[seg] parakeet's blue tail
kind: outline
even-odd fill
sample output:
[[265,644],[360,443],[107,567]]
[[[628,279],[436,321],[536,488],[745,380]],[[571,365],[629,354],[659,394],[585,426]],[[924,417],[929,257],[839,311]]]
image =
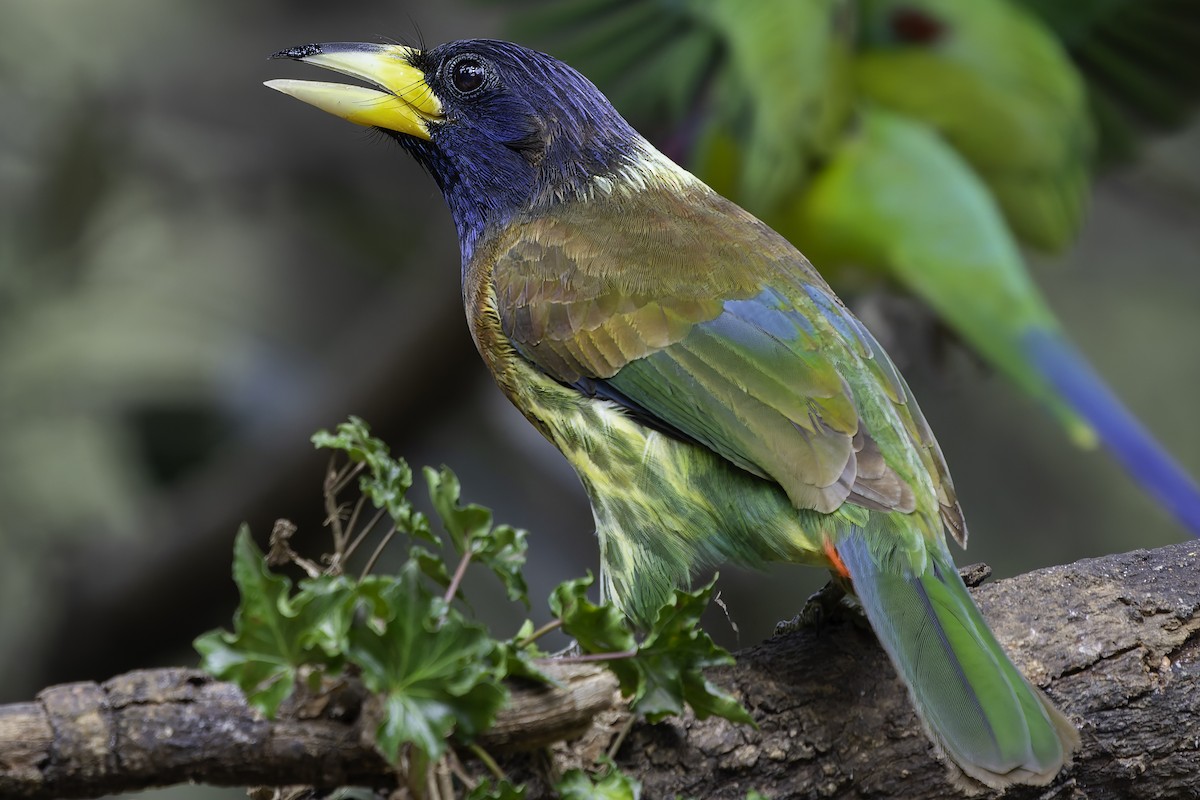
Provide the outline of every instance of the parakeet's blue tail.
[[1079,744],[1078,734],[1067,718],[1038,689],[1030,684],[1009,660],[979,612],[946,551],[944,542],[930,543],[924,572],[914,575],[904,556],[891,552],[899,538],[885,530],[869,533],[857,528],[837,539],[836,548],[869,621],[907,687],[920,717],[944,752],[966,775],[990,787],[1002,789],[1012,783],[1045,784],[1054,778]]
[[1138,482],[1196,536],[1200,536],[1200,487],[1124,406],[1070,343],[1055,331],[1036,329],[1026,334],[1024,344],[1034,366],[1066,401],[1095,431],[1104,444]]

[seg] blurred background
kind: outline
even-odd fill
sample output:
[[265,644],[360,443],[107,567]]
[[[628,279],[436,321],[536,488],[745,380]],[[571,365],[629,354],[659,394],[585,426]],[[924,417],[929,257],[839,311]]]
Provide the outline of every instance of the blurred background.
[[[308,41],[395,39],[413,43],[514,33],[505,3],[277,0],[241,3],[206,0],[16,0],[0,11],[0,384],[0,702],[27,700],[48,683],[105,678],[131,668],[196,663],[191,638],[228,621],[237,597],[228,574],[234,533],[245,520],[263,545],[276,517],[295,520],[311,553],[323,547],[321,484],[326,457],[312,450],[308,435],[356,413],[415,466],[447,464],[459,473],[466,499],[493,507],[498,520],[532,530],[530,581],[534,620],[546,619],[544,598],[557,582],[597,567],[590,510],[566,463],[503,401],[477,358],[462,319],[457,243],[435,185],[394,144],[261,87],[269,77],[326,77],[266,55]],[[986,561],[999,577],[1084,557],[1180,541],[1187,532],[1139,491],[1107,454],[1075,448],[1049,414],[940,331],[921,305],[887,284],[866,286],[851,299],[900,363],[947,455],[971,529],[971,548],[958,562]],[[1074,341],[1127,404],[1193,474],[1200,473],[1200,426],[1195,418],[1200,381],[1200,130],[1185,114],[1137,131],[1137,144],[1098,173],[1080,236],[1052,255],[1027,252],[1031,272]],[[741,639],[719,614],[709,621],[715,637],[731,647],[759,640],[825,581],[816,570],[780,566],[768,578],[723,568],[719,586]],[[503,631],[525,610],[506,611],[499,588],[481,584],[474,600]],[[556,20],[547,16],[529,43],[561,56]],[[689,156],[658,118],[644,128],[681,159]],[[639,124],[636,84],[616,96]],[[188,787],[161,797],[222,797],[220,791]]]

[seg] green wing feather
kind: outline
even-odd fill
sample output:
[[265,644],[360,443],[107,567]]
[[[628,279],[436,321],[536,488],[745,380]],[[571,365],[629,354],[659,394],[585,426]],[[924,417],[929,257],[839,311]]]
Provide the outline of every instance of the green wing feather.
[[[831,513],[847,501],[863,507],[917,513],[915,528],[940,537],[943,519],[960,539],[965,532],[944,461],[910,393],[880,347],[790,244],[740,209],[712,193],[696,191],[693,195],[644,198],[635,209],[616,201],[583,203],[578,218],[572,208],[520,226],[522,232],[495,264],[493,279],[502,329],[518,352],[556,380],[622,402],[658,425],[706,446],[742,469],[779,483],[797,507]],[[666,213],[686,202],[688,214]]]

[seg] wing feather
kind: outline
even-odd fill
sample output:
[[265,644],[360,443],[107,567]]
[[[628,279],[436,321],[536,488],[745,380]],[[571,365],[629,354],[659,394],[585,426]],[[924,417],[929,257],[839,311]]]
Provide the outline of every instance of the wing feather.
[[744,470],[779,483],[797,506],[831,513],[847,501],[870,509],[922,514],[945,525],[957,539],[966,535],[942,455],[906,385],[877,342],[793,247],[748,214],[712,193],[689,199],[691,213],[667,215],[664,204],[681,201],[668,194],[644,203],[599,201],[561,208],[557,214],[517,223],[491,274],[502,329],[518,352],[556,380],[621,404],[651,427],[706,446]]

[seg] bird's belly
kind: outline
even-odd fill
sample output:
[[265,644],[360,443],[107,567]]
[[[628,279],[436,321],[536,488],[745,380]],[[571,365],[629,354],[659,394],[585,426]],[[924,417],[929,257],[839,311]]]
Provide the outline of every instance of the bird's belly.
[[774,560],[825,563],[821,531],[828,518],[816,512],[796,510],[781,487],[738,468],[705,447],[674,438],[641,425],[616,404],[586,396],[553,381],[525,364],[514,367],[526,374],[502,384],[513,403],[555,444],[576,470],[591,500],[600,542],[605,589],[630,617],[639,618],[654,612],[677,586],[686,585],[694,568],[701,565],[728,562],[755,567]]

